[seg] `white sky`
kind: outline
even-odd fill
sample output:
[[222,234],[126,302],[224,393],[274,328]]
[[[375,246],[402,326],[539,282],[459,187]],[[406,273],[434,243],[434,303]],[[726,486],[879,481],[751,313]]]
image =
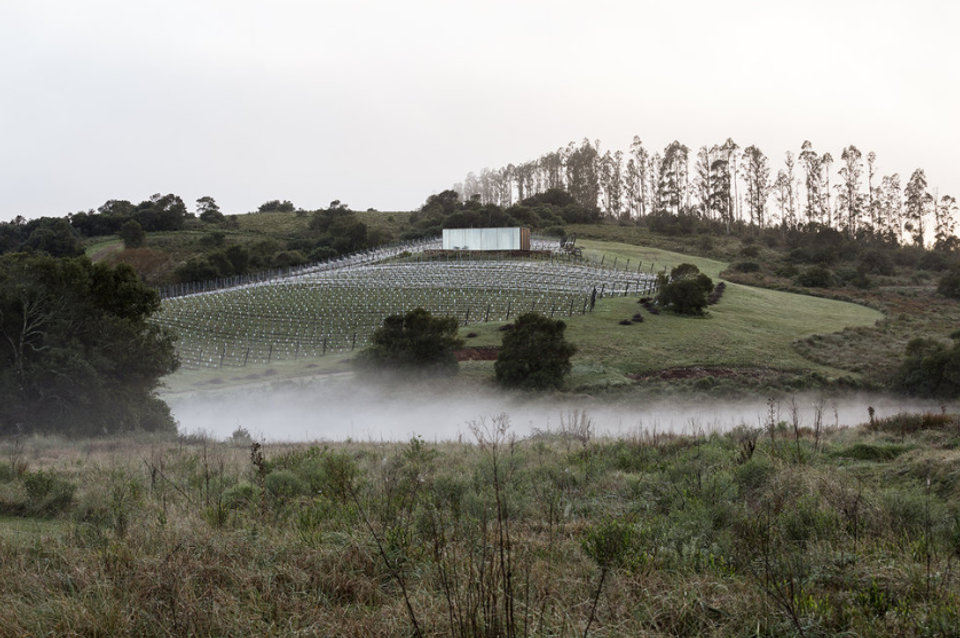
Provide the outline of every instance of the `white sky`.
[[585,137],[624,152],[637,134],[652,153],[676,138],[694,150],[732,137],[742,148],[754,143],[771,158],[774,175],[786,150],[798,151],[805,138],[837,160],[847,143],[877,154],[880,174],[899,172],[903,182],[920,166],[940,193],[960,196],[960,45],[960,4],[943,0],[670,1],[558,0],[0,0],[0,221],[94,209],[109,199],[144,200],[154,193],[177,193],[192,210],[198,196],[212,195],[226,212],[246,212],[271,199],[288,199],[303,208],[319,208],[338,198],[356,209],[409,210],[473,172],[525,161]]

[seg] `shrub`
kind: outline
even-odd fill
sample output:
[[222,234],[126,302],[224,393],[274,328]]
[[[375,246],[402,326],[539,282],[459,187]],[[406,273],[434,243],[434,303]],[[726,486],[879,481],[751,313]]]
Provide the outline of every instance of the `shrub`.
[[916,262],[916,266],[921,269],[925,270],[941,272],[945,270],[949,267],[949,261],[947,257],[943,252],[937,251],[926,251]]
[[953,299],[960,300],[960,267],[955,267],[946,274],[942,276],[937,289],[937,293],[945,297]]
[[361,351],[355,359],[355,364],[361,371],[416,370],[430,372],[455,372],[458,365],[454,350],[463,346],[464,341],[457,336],[458,322],[454,317],[433,317],[429,311],[417,308],[404,315],[391,315],[384,320],[383,325],[374,332],[372,346]]
[[696,315],[702,315],[709,301],[708,296],[714,289],[714,284],[709,277],[699,272],[698,268],[691,264],[681,264],[672,270],[668,282],[661,281],[661,288],[657,300],[660,305],[679,314]]
[[257,495],[257,488],[247,482],[240,482],[226,490],[222,496],[223,508],[230,510],[237,510],[245,508],[254,503]]
[[145,234],[141,225],[133,220],[125,222],[121,227],[119,234],[124,243],[124,247],[128,249],[135,248],[139,248],[143,246],[145,241]]
[[755,262],[739,262],[731,267],[737,272],[745,273],[758,272],[760,269],[760,265]]
[[500,351],[495,364],[496,381],[502,386],[532,389],[556,388],[561,386],[564,378],[571,370],[570,359],[577,349],[564,338],[566,324],[561,320],[553,320],[537,313],[526,313],[517,318],[512,329],[504,334]]
[[864,253],[861,259],[861,268],[864,272],[884,276],[891,276],[895,274],[895,269],[893,261],[887,253],[877,250],[873,250]]
[[267,475],[264,482],[265,489],[272,499],[279,502],[283,502],[304,493],[305,489],[304,483],[290,470],[276,470]]
[[799,270],[796,265],[792,264],[787,264],[777,268],[774,272],[774,274],[780,277],[789,278],[794,278],[799,274]]
[[915,338],[908,343],[906,350],[906,358],[900,367],[898,381],[901,388],[910,394],[922,396],[951,398],[960,396],[960,341],[955,341],[952,349],[935,340],[926,338]]
[[63,512],[72,502],[76,486],[55,474],[41,470],[36,472],[28,472],[23,475],[22,480],[27,496],[27,511],[34,515],[47,516]]
[[825,288],[834,286],[836,283],[836,279],[832,271],[825,267],[821,266],[814,266],[802,272],[796,279],[796,283],[804,287],[818,287]]

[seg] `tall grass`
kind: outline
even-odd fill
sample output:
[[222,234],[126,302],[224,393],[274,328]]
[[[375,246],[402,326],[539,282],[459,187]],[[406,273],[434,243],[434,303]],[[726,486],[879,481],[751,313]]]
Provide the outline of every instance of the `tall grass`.
[[[772,405],[769,423],[721,434],[693,429],[685,436],[646,431],[615,439],[596,437],[588,413],[565,414],[558,429],[518,438],[505,415],[475,421],[471,442],[261,444],[241,436],[220,442],[204,437],[176,440],[116,439],[83,443],[38,438],[0,442],[0,634],[142,636],[295,635],[545,636],[792,635],[946,636],[955,633],[960,599],[960,484],[956,472],[960,425],[955,415],[904,415],[854,428],[798,428]],[[13,471],[18,459],[29,459],[29,467]]]

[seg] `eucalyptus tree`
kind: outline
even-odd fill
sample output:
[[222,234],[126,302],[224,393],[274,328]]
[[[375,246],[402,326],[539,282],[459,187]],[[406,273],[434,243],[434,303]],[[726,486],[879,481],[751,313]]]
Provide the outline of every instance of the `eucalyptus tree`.
[[860,226],[862,213],[861,204],[860,186],[862,173],[862,155],[855,145],[849,145],[842,150],[841,158],[843,165],[838,172],[843,179],[843,183],[838,186],[840,192],[838,198],[838,225],[842,225],[851,236],[855,235]]
[[623,152],[618,150],[611,155],[609,151],[604,154],[603,171],[605,185],[604,185],[605,209],[613,216],[619,218],[624,209],[622,205],[624,185],[623,172]]
[[598,154],[596,149],[586,137],[579,147],[568,146],[568,150],[573,147],[568,154],[566,165],[567,190],[582,207],[590,209],[596,209],[600,192],[598,169]]
[[709,175],[709,208],[714,216],[724,223],[728,234],[734,217],[734,210],[730,184],[731,174],[728,161],[721,157],[716,159],[711,163]]
[[658,186],[659,202],[662,208],[675,214],[679,214],[685,198],[688,175],[688,160],[689,148],[675,140],[665,148],[660,170],[660,178]]
[[660,169],[663,159],[660,153],[656,152],[650,158],[648,166],[648,172],[647,189],[649,200],[648,212],[662,212],[662,208],[660,205]]
[[535,185],[534,177],[536,170],[536,161],[528,161],[516,166],[513,174],[513,178],[516,186],[517,198],[520,202],[537,193]]
[[806,202],[805,213],[808,222],[822,222],[823,214],[823,202],[821,194],[821,183],[822,163],[821,158],[813,149],[811,142],[804,140],[799,158],[805,174],[805,186]]
[[716,152],[717,147],[715,145],[712,149],[705,146],[701,146],[697,154],[694,166],[694,170],[693,187],[698,204],[699,209],[703,217],[708,217],[710,213],[710,168],[713,156]]
[[826,216],[825,222],[827,226],[834,227],[834,222],[830,191],[830,170],[834,161],[830,152],[825,152],[821,159],[823,187],[821,191],[825,199],[824,209]]
[[737,161],[738,152],[740,147],[736,144],[732,138],[728,138],[720,147],[721,152],[724,154],[729,174],[728,184],[732,186],[731,202],[733,207],[732,212],[735,211],[737,220],[741,218],[741,213],[739,193],[737,184],[739,175],[739,171]]
[[934,249],[945,251],[955,250],[960,247],[960,242],[955,234],[956,225],[957,203],[955,197],[946,194],[934,205]]
[[794,154],[790,151],[786,151],[784,161],[784,179],[781,187],[785,189],[786,199],[786,220],[789,227],[795,227],[798,221],[797,216],[797,204],[798,198],[796,188],[797,183],[795,174],[796,170],[796,160]]
[[790,181],[786,171],[784,169],[780,169],[773,184],[775,200],[780,212],[781,229],[784,231],[793,227],[793,223],[790,213]]
[[875,184],[876,172],[876,152],[870,151],[867,155],[867,178],[868,182],[867,199],[867,210],[869,217],[871,228],[875,230],[879,228],[879,186]]
[[751,223],[762,229],[766,224],[765,214],[767,201],[770,189],[769,175],[770,171],[768,158],[755,146],[751,145],[745,149],[743,155],[746,183],[746,191],[748,207],[750,211]]
[[624,196],[626,200],[627,213],[632,217],[639,217],[640,206],[641,188],[640,177],[635,160],[631,157],[627,161],[624,174]]
[[642,217],[650,211],[650,197],[653,190],[649,187],[650,181],[650,173],[651,163],[649,154],[643,146],[641,140],[638,136],[634,136],[631,144],[630,151],[631,156],[634,162],[638,186],[638,200],[637,212],[638,216]]
[[904,222],[903,217],[903,202],[902,191],[899,174],[895,173],[888,176],[884,176],[881,181],[880,192],[880,204],[878,208],[878,226],[882,228],[884,233],[893,236],[899,244],[903,243]]
[[916,169],[904,189],[904,203],[905,229],[911,233],[915,244],[922,247],[924,243],[925,227],[925,219],[927,215],[932,197],[927,190],[927,181],[923,169]]

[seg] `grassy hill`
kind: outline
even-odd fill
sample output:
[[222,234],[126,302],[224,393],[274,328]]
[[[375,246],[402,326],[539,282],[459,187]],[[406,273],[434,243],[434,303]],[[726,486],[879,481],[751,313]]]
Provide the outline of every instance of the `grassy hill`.
[[[796,277],[810,265],[796,260],[797,251],[816,252],[817,246],[771,232],[670,234],[652,232],[639,224],[567,224],[565,231],[576,235],[587,259],[623,268],[660,271],[685,262],[696,265],[715,280],[729,282],[723,300],[703,319],[680,318],[665,313],[653,318],[626,299],[605,298],[586,316],[568,317],[569,336],[579,347],[569,388],[578,392],[635,384],[627,375],[644,377],[648,387],[656,385],[649,377],[665,370],[698,366],[705,370],[665,375],[673,386],[693,385],[718,392],[731,385],[796,387],[828,381],[878,388],[889,387],[909,339],[922,336],[944,341],[960,322],[960,304],[935,295],[936,283],[952,257],[910,247],[880,249],[852,244],[839,251],[829,267],[835,282],[827,287],[802,287]],[[237,215],[221,226],[196,223],[183,232],[149,234],[145,248],[124,251],[116,238],[98,242],[87,250],[95,259],[132,262],[153,283],[169,280],[176,268],[208,249],[211,234],[223,233],[222,246],[282,246],[308,235],[309,215],[274,212]],[[325,357],[237,370],[182,371],[167,381],[176,390],[259,382],[269,377],[284,378],[349,370],[348,356]],[[382,237],[397,237],[410,227],[411,212],[355,212],[356,218]],[[475,319],[461,331],[470,346],[495,346],[500,343],[499,323],[477,324]],[[492,376],[491,361],[468,361],[461,365],[465,377],[485,384]],[[879,252],[890,268],[876,272],[864,271],[863,257]],[[638,311],[644,316],[643,324],[619,325]],[[744,264],[757,268],[745,273]]]
[[[720,303],[711,307],[708,316],[699,319],[666,313],[654,316],[639,307],[636,296],[601,298],[593,311],[568,317],[568,339],[579,347],[568,389],[576,391],[591,391],[618,386],[625,389],[637,383],[626,375],[643,376],[669,369],[697,366],[708,369],[694,374],[700,390],[733,385],[759,386],[784,384],[802,387],[813,378],[832,381],[845,376],[856,385],[860,374],[806,358],[793,347],[796,342],[814,335],[835,333],[846,328],[871,326],[884,317],[880,312],[861,305],[785,292],[730,284]],[[183,370],[166,381],[173,391],[254,383],[266,380],[349,370],[348,356],[333,357],[310,358],[268,366],[250,365],[242,369]],[[586,260],[655,270],[668,269],[684,262],[692,263],[715,279],[728,265],[719,261],[675,253],[658,248],[592,240],[580,241]],[[460,330],[471,347],[499,346],[503,322],[471,323]],[[488,384],[494,375],[491,361],[468,361],[461,364],[465,376]],[[639,312],[645,317],[643,323],[620,324]]]

